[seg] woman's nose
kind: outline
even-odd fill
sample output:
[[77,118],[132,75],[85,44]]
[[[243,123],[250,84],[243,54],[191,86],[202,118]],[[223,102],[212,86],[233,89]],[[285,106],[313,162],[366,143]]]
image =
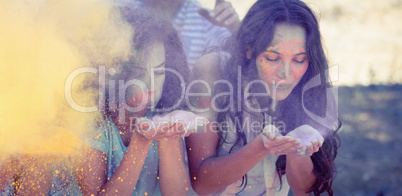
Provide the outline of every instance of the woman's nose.
[[290,77],[290,70],[289,63],[284,63],[282,67],[281,68],[277,70],[277,75],[283,79],[285,79],[289,77]]

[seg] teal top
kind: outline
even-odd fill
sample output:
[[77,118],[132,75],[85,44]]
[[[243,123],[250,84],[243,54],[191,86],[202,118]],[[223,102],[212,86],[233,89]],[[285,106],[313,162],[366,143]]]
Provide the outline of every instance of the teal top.
[[[107,179],[110,179],[118,168],[127,149],[123,142],[116,126],[110,117],[108,117],[89,135],[93,135],[88,138],[87,144],[91,147],[105,153],[107,157]],[[159,160],[158,155],[157,142],[153,141],[149,149],[138,181],[132,195],[152,195],[161,195],[159,185],[159,180],[157,179],[159,166]],[[82,195],[77,182],[72,171],[69,168],[70,161],[66,159],[57,164],[51,166],[52,185],[48,195]],[[12,180],[3,191],[0,192],[0,196],[5,196],[14,195]],[[58,176],[54,171],[59,171]]]
[[[110,117],[107,117],[104,121],[99,127],[97,131],[96,136],[89,139],[89,146],[93,148],[101,151],[105,153],[107,157],[107,179],[110,179],[117,169],[118,168],[127,149],[128,148],[124,145],[118,130],[116,126]],[[137,183],[134,191],[132,195],[145,195],[146,192],[148,196],[149,195],[160,195],[159,182],[157,178],[158,174],[158,166],[159,161],[158,156],[157,142],[153,141],[150,147],[141,172],[140,177]]]
[[[120,164],[125,153],[128,148],[124,145],[118,130],[116,126],[110,117],[108,117],[99,125],[93,127],[97,127],[89,134],[90,136],[86,139],[87,145],[100,151],[104,152],[107,157],[107,177],[108,181],[113,176]],[[150,195],[161,195],[159,185],[159,180],[157,179],[158,173],[158,153],[156,141],[153,141],[148,152],[138,181],[132,195]],[[72,171],[63,171],[63,175],[54,175],[54,171],[52,177],[52,185],[50,195],[82,195],[75,178],[73,176]],[[64,167],[58,165],[57,168],[52,168],[61,171]]]

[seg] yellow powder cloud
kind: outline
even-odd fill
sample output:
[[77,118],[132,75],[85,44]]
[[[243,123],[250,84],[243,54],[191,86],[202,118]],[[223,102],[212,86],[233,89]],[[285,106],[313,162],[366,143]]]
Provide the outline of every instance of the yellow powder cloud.
[[[129,53],[132,34],[130,27],[121,19],[118,11],[112,5],[112,1],[102,0],[52,0],[18,1],[0,0],[0,108],[0,156],[9,154],[22,153],[70,153],[81,144],[79,137],[91,128],[87,127],[100,112],[83,113],[76,111],[67,104],[65,97],[65,83],[70,73],[81,67],[113,66],[118,60],[126,57]],[[97,87],[87,89],[84,85],[86,81],[97,79],[97,74],[86,73],[75,78],[72,87],[72,96],[79,105],[88,106],[97,105],[96,100],[98,94]]]

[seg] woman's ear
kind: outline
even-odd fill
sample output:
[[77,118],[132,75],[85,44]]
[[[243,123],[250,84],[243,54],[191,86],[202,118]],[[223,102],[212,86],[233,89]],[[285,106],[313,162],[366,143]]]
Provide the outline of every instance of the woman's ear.
[[251,57],[251,50],[248,46],[248,49],[246,53],[247,60],[248,58],[250,61]]

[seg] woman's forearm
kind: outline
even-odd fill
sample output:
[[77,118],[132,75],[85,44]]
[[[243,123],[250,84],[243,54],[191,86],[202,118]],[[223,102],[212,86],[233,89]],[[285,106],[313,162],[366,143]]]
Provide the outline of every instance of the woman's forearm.
[[118,168],[111,178],[102,186],[98,194],[99,195],[131,195],[137,183],[139,178],[150,146],[153,140],[147,140],[137,135],[131,138],[130,144]]
[[174,139],[162,139],[158,142],[159,164],[159,172],[160,186],[162,195],[186,195],[189,189],[190,185],[190,180],[185,165],[184,159],[184,155],[183,146],[184,148],[183,140],[181,137]]
[[197,169],[193,179],[193,187],[196,192],[201,195],[204,195],[213,193],[223,189],[234,182],[242,177],[267,155],[268,155],[268,151],[264,146],[261,137],[258,137],[254,140],[248,144],[238,151],[232,154],[226,156],[220,157],[212,157],[207,159],[203,161]]
[[293,193],[297,196],[302,195],[310,195],[307,192],[309,188],[313,185],[316,179],[316,177],[313,172],[314,165],[313,164],[310,156],[287,155],[286,162],[286,174],[287,180],[291,188]]
[[24,161],[22,169],[19,173],[18,184],[15,188],[15,195],[48,195],[49,191],[50,191],[51,187],[52,178],[50,168],[50,164],[45,162],[41,157],[32,157],[28,160]]

